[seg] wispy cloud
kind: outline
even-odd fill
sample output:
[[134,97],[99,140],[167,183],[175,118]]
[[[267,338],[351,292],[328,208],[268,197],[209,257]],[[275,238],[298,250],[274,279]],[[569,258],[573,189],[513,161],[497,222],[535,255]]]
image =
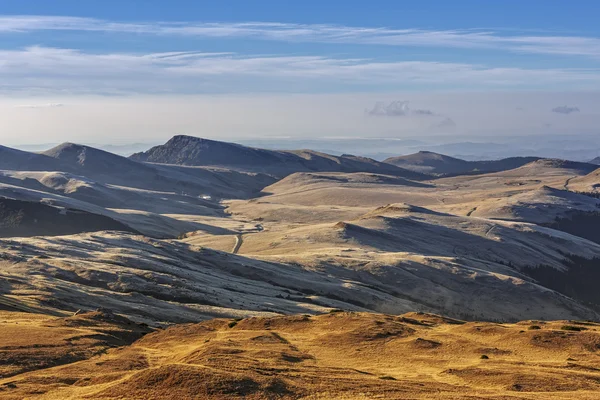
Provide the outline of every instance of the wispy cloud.
[[366,113],[371,116],[403,117],[406,116],[432,116],[436,115],[433,111],[424,109],[410,109],[408,101],[393,101],[389,103],[382,102],[378,102],[370,109],[365,110]]
[[16,108],[27,108],[31,109],[48,108],[55,108],[64,107],[64,104],[60,103],[49,103],[45,104],[26,104],[13,106]]
[[548,35],[505,35],[493,30],[436,30],[414,29],[394,29],[383,27],[360,27],[320,24],[300,24],[249,22],[242,23],[146,22],[117,22],[98,19],[61,16],[26,16],[0,16],[0,32],[11,33],[20,33],[47,30],[58,30],[123,33],[158,35],[174,35],[196,37],[227,38],[241,38],[293,42],[342,43],[369,45],[470,48],[485,48],[519,52],[590,57],[600,60],[600,37]]
[[553,108],[551,111],[555,113],[563,114],[567,114],[567,115],[575,112],[579,112],[580,111],[578,107],[564,106],[560,106]]
[[[0,93],[26,90],[32,92],[154,93],[169,92],[203,93],[209,91],[285,91],[290,88],[303,89],[312,82],[311,91],[324,91],[332,85],[341,85],[345,90],[380,85],[397,88],[412,85],[441,88],[517,88],[558,87],[565,85],[597,89],[600,85],[600,69],[551,69],[499,68],[473,64],[420,61],[378,62],[368,59],[315,56],[257,56],[226,53],[178,52],[140,54],[126,53],[89,53],[78,50],[34,46],[17,50],[0,50]],[[398,112],[402,111],[402,105],[397,103]]]

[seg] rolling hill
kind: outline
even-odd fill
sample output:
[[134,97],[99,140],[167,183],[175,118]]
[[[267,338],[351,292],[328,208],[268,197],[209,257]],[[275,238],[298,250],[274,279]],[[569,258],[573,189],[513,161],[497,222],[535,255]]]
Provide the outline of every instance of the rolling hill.
[[42,154],[60,161],[64,165],[71,171],[101,183],[164,192],[185,192],[196,196],[201,195],[210,195],[216,197],[245,197],[260,190],[264,184],[271,184],[273,180],[259,174],[248,174],[216,169],[194,168],[187,168],[175,166],[156,166],[131,160],[125,157],[87,146],[70,143],[65,143],[46,151]]
[[575,177],[569,181],[568,187],[572,190],[585,193],[596,195],[600,192],[600,169],[597,169],[584,176]]
[[[523,272],[534,270],[541,273],[547,269],[561,275],[563,281],[578,288],[577,292],[569,291],[568,295],[598,309],[600,305],[600,297],[595,295],[595,286],[585,284],[595,279],[595,266],[600,258],[600,246],[580,237],[532,224],[453,215],[404,204],[394,204],[367,211],[363,215],[334,223],[282,224],[263,222],[264,230],[243,235],[241,246],[237,250],[239,254],[271,261],[308,265],[321,270],[342,266],[351,270],[376,273],[376,280],[363,281],[377,286],[391,284],[386,288],[416,302],[427,298],[428,306],[444,308],[443,314],[470,319],[503,319],[512,314],[518,314],[523,318],[534,318],[533,314],[526,316],[522,312],[548,310],[547,306],[534,306],[528,311],[511,304],[515,299],[526,298],[529,305],[544,302],[535,291],[536,281]],[[226,250],[230,250],[233,242],[226,234],[217,238],[199,234],[188,237],[185,242]],[[452,296],[452,305],[443,302],[447,295],[446,290],[461,292],[460,296]],[[486,292],[485,296],[474,299],[470,290]],[[501,288],[507,281],[517,284],[519,289],[511,285]],[[585,233],[585,227],[581,227],[579,233]],[[524,289],[528,294],[518,292]]]
[[[268,230],[245,235],[238,255],[199,246],[202,236],[180,241],[160,240],[118,232],[96,232],[69,236],[2,239],[0,244],[5,250],[0,266],[0,278],[12,283],[3,293],[36,308],[59,314],[103,307],[137,321],[155,325],[196,321],[216,317],[326,312],[333,308],[398,314],[414,310],[440,313],[461,318],[511,321],[536,318],[553,319],[595,319],[600,317],[593,304],[600,304],[592,279],[583,280],[577,288],[580,295],[570,298],[540,285],[521,271],[526,268],[555,270],[569,279],[570,260],[564,254],[579,254],[585,261],[600,257],[600,245],[548,229],[512,223],[501,223],[433,214],[428,217],[427,211],[394,211],[388,208],[385,215],[341,223],[274,231]],[[579,298],[592,299],[592,306],[577,302]],[[466,223],[470,224],[468,231],[460,227]],[[218,236],[228,239],[227,232]]]

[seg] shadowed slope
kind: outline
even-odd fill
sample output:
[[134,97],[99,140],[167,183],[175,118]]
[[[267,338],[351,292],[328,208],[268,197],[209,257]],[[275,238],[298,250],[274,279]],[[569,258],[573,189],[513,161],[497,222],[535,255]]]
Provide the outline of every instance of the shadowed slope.
[[54,236],[109,230],[124,231],[134,233],[138,233],[128,226],[108,217],[79,210],[59,208],[39,203],[0,198],[0,237]]
[[67,168],[67,166],[54,158],[46,155],[28,152],[10,148],[4,146],[0,146],[0,169],[35,171],[48,171],[61,170]]
[[[29,371],[41,370],[60,365],[68,364],[93,357],[104,352],[109,348],[127,345],[138,339],[151,331],[147,326],[139,325],[105,310],[78,314],[73,316],[58,318],[40,314],[0,311],[0,340],[2,344],[0,351],[0,380]],[[1,385],[0,390],[0,397],[5,398],[2,392],[12,385]]]
[[[112,309],[135,320],[156,324],[167,322],[186,322],[221,316],[271,315],[275,313],[312,313],[337,308],[398,314],[413,310],[422,310],[475,319],[516,320],[526,318],[594,318],[599,315],[588,307],[540,286],[520,273],[518,268],[501,264],[518,243],[502,245],[488,255],[485,250],[496,243],[483,237],[438,228],[430,224],[398,220],[389,230],[373,225],[322,226],[311,230],[288,231],[283,241],[280,234],[274,236],[281,244],[269,249],[268,242],[259,244],[270,251],[283,255],[258,259],[220,252],[180,242],[156,240],[114,232],[45,238],[3,239],[0,244],[5,249],[0,268],[0,278],[6,282],[3,292],[28,301],[31,306],[52,311],[90,310],[100,306]],[[521,252],[524,265],[548,264],[547,268],[565,269],[558,249],[571,249],[590,258],[600,253],[598,246],[590,243],[567,243],[555,250],[548,246],[561,243],[533,236],[537,240]],[[433,234],[453,241],[438,249],[433,246],[435,238],[421,245],[419,240]],[[256,246],[249,238],[271,237],[268,232],[247,235],[241,248]],[[471,252],[456,245],[470,246],[470,242],[478,248]],[[416,230],[420,236],[405,237],[405,233]],[[412,249],[426,255],[409,253]]]
[[[324,271],[335,271],[335,276],[365,283],[416,303],[421,303],[448,315],[471,319],[494,319],[509,320],[516,315],[520,318],[541,318],[543,314],[572,307],[561,303],[567,299],[560,294],[549,292],[523,273],[526,267],[567,271],[572,266],[568,254],[576,254],[591,262],[600,256],[600,246],[576,236],[531,224],[452,215],[420,207],[402,204],[393,204],[370,211],[359,217],[335,223],[317,223],[283,226],[264,221],[264,230],[243,235],[243,241],[237,250],[242,254],[267,260],[298,264]],[[189,237],[186,242],[213,247],[229,251],[233,242],[233,236],[222,235],[218,238],[197,234]],[[381,303],[378,310],[392,313],[385,303]]]

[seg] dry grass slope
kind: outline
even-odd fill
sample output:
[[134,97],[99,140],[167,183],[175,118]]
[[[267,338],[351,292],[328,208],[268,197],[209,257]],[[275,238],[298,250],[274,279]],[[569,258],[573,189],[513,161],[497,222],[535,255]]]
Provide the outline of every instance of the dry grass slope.
[[[88,399],[325,399],[597,399],[600,388],[600,325],[586,321],[522,322],[516,324],[468,323],[427,314],[412,313],[399,316],[376,314],[336,312],[317,316],[304,315],[236,320],[217,319],[197,324],[181,325],[149,334],[133,344],[85,360],[17,375],[1,380],[2,398]],[[47,338],[48,343],[53,343],[65,336],[63,319],[49,324],[33,317],[27,323],[56,336]],[[32,343],[24,339],[23,349],[31,350]],[[17,339],[12,339],[15,347],[21,343]]]

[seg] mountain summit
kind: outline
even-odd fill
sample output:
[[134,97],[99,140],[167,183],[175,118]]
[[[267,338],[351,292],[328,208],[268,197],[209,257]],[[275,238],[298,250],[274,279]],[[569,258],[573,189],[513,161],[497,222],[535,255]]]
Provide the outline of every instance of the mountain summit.
[[281,161],[278,152],[252,148],[237,144],[183,135],[176,135],[163,145],[156,146],[145,152],[133,154],[130,158],[136,161],[148,162],[165,164],[188,165],[196,166],[205,165],[263,166]]

